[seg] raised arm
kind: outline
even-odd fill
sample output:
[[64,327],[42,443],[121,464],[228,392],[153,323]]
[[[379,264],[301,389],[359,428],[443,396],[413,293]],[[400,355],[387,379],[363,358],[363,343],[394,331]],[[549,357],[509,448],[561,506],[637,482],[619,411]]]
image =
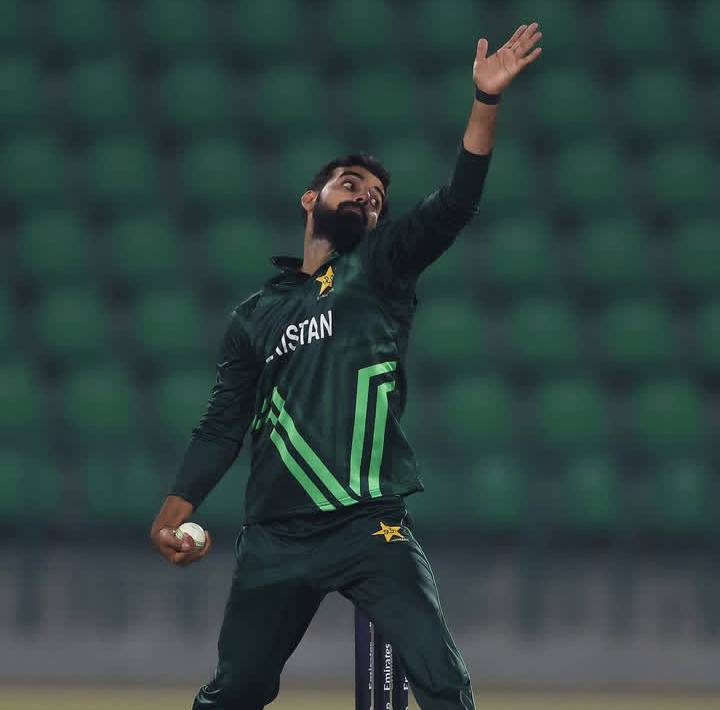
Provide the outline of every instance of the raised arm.
[[479,40],[473,65],[473,79],[476,91],[467,125],[450,182],[429,194],[411,210],[397,219],[377,227],[366,241],[367,256],[371,263],[371,272],[384,290],[401,291],[450,246],[460,231],[478,212],[494,143],[495,126],[501,93],[520,72],[540,55],[541,48],[532,49],[542,36],[536,22],[528,26],[522,24],[501,48],[487,57],[488,41],[484,38]]
[[246,335],[241,313],[238,309],[233,312],[226,330],[217,367],[217,376],[204,414],[195,428],[174,484],[153,523],[151,530],[151,539],[160,552],[171,562],[183,566],[203,556],[209,547],[209,543],[200,551],[185,546],[174,538],[174,529],[186,521],[219,481],[235,460],[254,412],[256,386],[259,373],[259,367]]

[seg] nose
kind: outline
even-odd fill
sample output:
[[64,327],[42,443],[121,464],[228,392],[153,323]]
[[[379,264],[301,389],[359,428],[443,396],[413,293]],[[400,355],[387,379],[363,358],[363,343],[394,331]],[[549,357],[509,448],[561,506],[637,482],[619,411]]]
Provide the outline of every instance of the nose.
[[369,201],[369,191],[367,194],[363,195],[359,195],[355,198],[354,199],[355,202],[362,204],[364,204]]

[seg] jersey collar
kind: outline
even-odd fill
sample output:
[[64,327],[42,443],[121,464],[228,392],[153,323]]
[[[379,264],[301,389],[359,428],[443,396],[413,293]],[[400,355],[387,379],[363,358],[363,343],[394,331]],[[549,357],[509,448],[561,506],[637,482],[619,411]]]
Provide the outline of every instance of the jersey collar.
[[281,256],[274,256],[270,258],[271,263],[277,268],[284,272],[291,271],[300,271],[304,259],[296,257],[279,255]]
[[[270,262],[284,274],[300,272],[303,263],[303,259],[298,257],[280,255],[270,257]],[[325,268],[327,264],[333,263],[340,255],[338,251],[333,251],[325,262],[318,268],[318,272]]]

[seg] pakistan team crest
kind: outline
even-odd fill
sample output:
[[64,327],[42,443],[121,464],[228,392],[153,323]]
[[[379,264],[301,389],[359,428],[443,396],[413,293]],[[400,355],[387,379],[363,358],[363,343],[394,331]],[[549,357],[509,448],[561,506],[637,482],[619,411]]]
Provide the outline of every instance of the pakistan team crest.
[[328,295],[333,289],[334,272],[331,265],[329,265],[325,273],[316,278],[315,280],[320,283],[320,288],[318,296],[318,300]]

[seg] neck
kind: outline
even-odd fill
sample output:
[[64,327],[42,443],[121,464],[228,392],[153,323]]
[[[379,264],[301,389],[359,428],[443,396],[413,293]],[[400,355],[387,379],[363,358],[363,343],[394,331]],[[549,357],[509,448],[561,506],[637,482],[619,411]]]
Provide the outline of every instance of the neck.
[[329,259],[334,250],[329,240],[322,236],[314,236],[308,231],[305,236],[304,245],[303,262],[301,271],[308,274],[313,274],[324,263]]

